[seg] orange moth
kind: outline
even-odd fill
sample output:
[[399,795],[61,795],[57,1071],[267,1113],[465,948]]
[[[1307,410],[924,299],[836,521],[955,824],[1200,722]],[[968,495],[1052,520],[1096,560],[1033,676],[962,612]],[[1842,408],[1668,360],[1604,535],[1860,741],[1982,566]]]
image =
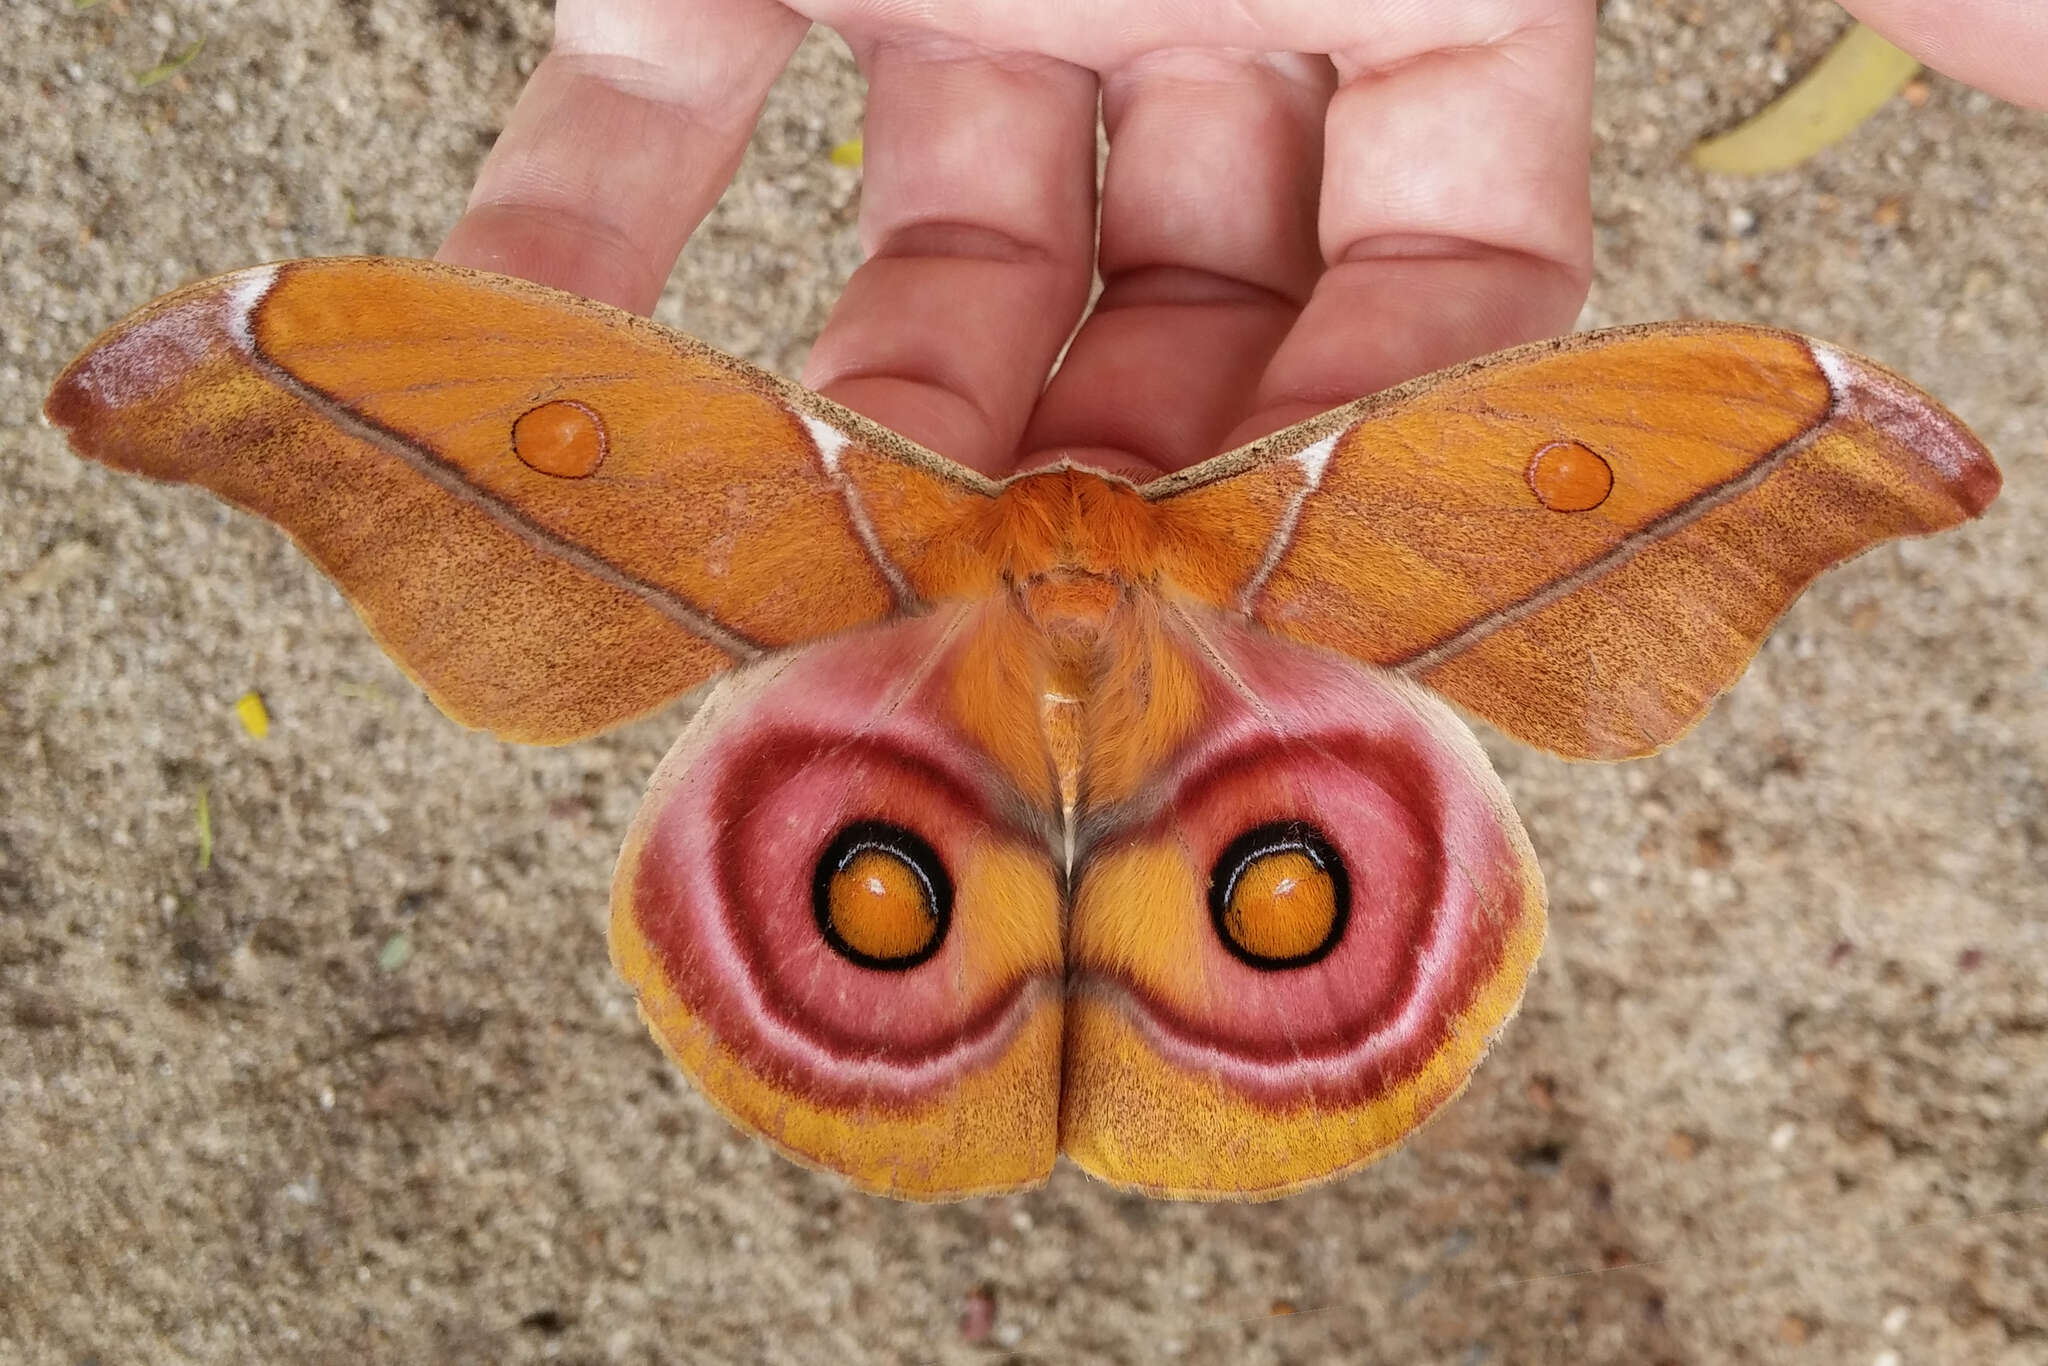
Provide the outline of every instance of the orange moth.
[[931,1200],[1038,1184],[1061,1153],[1101,1179],[1164,1196],[1248,1198],[1286,1193],[1380,1157],[1457,1094],[1519,1000],[1544,935],[1544,885],[1511,802],[1447,698],[1517,738],[1574,759],[1648,754],[1693,726],[1815,574],[1885,538],[1938,531],[1981,512],[2000,485],[1984,447],[1940,405],[1885,369],[1818,342],[1757,327],[1667,324],[1582,335],[1505,352],[1362,400],[1145,486],[1071,465],[989,482],[820,397],[632,315],[520,281],[422,262],[354,258],[268,265],[185,287],[112,328],[63,372],[45,406],[80,454],[126,471],[200,485],[279,524],[344,590],[380,643],[452,718],[515,741],[567,743],[643,714],[716,677],[651,783],[614,875],[610,949],[658,1042],[734,1122],[870,1191]]

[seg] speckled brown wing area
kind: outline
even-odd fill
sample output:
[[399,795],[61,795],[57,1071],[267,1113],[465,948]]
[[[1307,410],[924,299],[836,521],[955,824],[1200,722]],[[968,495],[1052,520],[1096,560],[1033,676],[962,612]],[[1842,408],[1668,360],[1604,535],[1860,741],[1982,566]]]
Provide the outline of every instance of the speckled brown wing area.
[[1502,353],[1354,404],[1147,487],[1167,523],[1165,574],[1180,591],[1242,612],[1269,629],[1417,677],[1516,737],[1570,757],[1617,758],[1653,751],[1684,733],[1743,671],[1777,617],[1819,572],[1883,540],[1944,529],[1979,513],[1997,492],[2001,477],[1983,445],[1937,402],[1880,366],[1793,334],[1739,326],[1667,324],[1590,334]]
[[[195,284],[156,302],[104,334],[61,375],[45,406],[80,454],[123,470],[202,486],[281,525],[347,593],[379,641],[452,717],[511,739],[548,743],[574,740],[652,709],[728,665],[917,605],[917,570],[891,551],[931,541],[994,486],[799,388],[626,312],[517,280],[420,261],[336,258],[262,267]],[[862,483],[888,485],[886,545]]]

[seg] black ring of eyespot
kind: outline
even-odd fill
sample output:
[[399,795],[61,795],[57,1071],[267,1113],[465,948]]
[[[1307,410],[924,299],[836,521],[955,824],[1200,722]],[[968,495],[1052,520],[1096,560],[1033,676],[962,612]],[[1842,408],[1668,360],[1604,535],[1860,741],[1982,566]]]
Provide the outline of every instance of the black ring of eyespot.
[[[1350,882],[1347,868],[1334,846],[1316,827],[1304,821],[1290,820],[1265,823],[1245,832],[1223,849],[1213,868],[1208,889],[1209,911],[1217,938],[1232,955],[1249,966],[1263,970],[1282,970],[1310,966],[1330,954],[1343,937],[1350,914]],[[1316,947],[1302,954],[1276,958],[1255,954],[1236,941],[1227,930],[1227,915],[1233,894],[1245,873],[1261,858],[1284,852],[1300,852],[1331,880],[1335,910],[1329,930]]]
[[[836,953],[858,966],[881,971],[905,971],[925,963],[940,950],[949,931],[954,889],[944,866],[932,844],[907,829],[879,820],[860,820],[843,827],[820,856],[814,871],[812,894],[814,917],[823,938]],[[920,883],[936,924],[926,944],[912,954],[890,958],[876,957],[856,949],[841,936],[832,920],[830,896],[832,879],[866,851],[886,852],[907,867]]]

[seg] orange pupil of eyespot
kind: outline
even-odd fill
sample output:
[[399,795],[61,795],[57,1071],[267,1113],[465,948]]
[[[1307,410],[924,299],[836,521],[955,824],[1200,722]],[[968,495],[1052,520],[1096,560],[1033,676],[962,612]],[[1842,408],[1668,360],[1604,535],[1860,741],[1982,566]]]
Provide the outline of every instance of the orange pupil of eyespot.
[[900,858],[885,850],[864,848],[831,875],[827,893],[827,904],[833,931],[855,952],[884,961],[913,957],[929,945],[939,925],[924,881]]
[[1224,916],[1224,930],[1238,947],[1257,958],[1284,960],[1311,955],[1329,939],[1339,911],[1336,886],[1330,875],[1305,853],[1288,848],[1260,856],[1247,865],[1232,888]]

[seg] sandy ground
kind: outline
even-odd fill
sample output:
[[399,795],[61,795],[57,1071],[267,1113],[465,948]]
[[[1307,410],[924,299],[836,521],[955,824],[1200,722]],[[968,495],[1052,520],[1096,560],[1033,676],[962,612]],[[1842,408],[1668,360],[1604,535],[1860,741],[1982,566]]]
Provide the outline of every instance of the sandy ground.
[[[1603,18],[1595,190],[1601,258],[1589,324],[1693,315],[1765,320],[1832,337],[1913,375],[1972,422],[2005,464],[2008,491],[1986,520],[1956,535],[1874,552],[1808,594],[1712,718],[1666,757],[1619,767],[1570,766],[1487,736],[1549,870],[1554,933],[1520,1019],[1454,1111],[1402,1154],[1339,1184],[1262,1207],[1173,1206],[1115,1194],[1064,1168],[1037,1194],[930,1209],[860,1197],[739,1137],[660,1059],[607,965],[601,929],[613,850],[675,717],[560,752],[506,749],[443,720],[376,651],[336,593],[273,531],[191,492],[130,483],[72,460],[34,413],[59,364],[106,322],[188,277],[281,256],[430,250],[548,30],[534,0],[353,0],[332,4],[14,0],[0,57],[0,499],[0,1358],[14,1362],[960,1361],[2044,1363],[2048,1353],[2048,506],[2048,123],[1940,79],[1804,170],[1748,184],[1684,170],[1685,147],[1750,108],[1823,49],[1842,21],[1825,3],[1611,1]],[[792,371],[854,260],[858,176],[826,155],[859,128],[860,86],[839,45],[816,37],[777,93],[740,181],[690,248],[661,316],[762,363]],[[253,742],[228,708],[249,687],[271,700],[275,731]],[[206,47],[178,78],[138,91],[133,75],[202,36]],[[209,791],[216,847],[199,872],[194,803]]]

